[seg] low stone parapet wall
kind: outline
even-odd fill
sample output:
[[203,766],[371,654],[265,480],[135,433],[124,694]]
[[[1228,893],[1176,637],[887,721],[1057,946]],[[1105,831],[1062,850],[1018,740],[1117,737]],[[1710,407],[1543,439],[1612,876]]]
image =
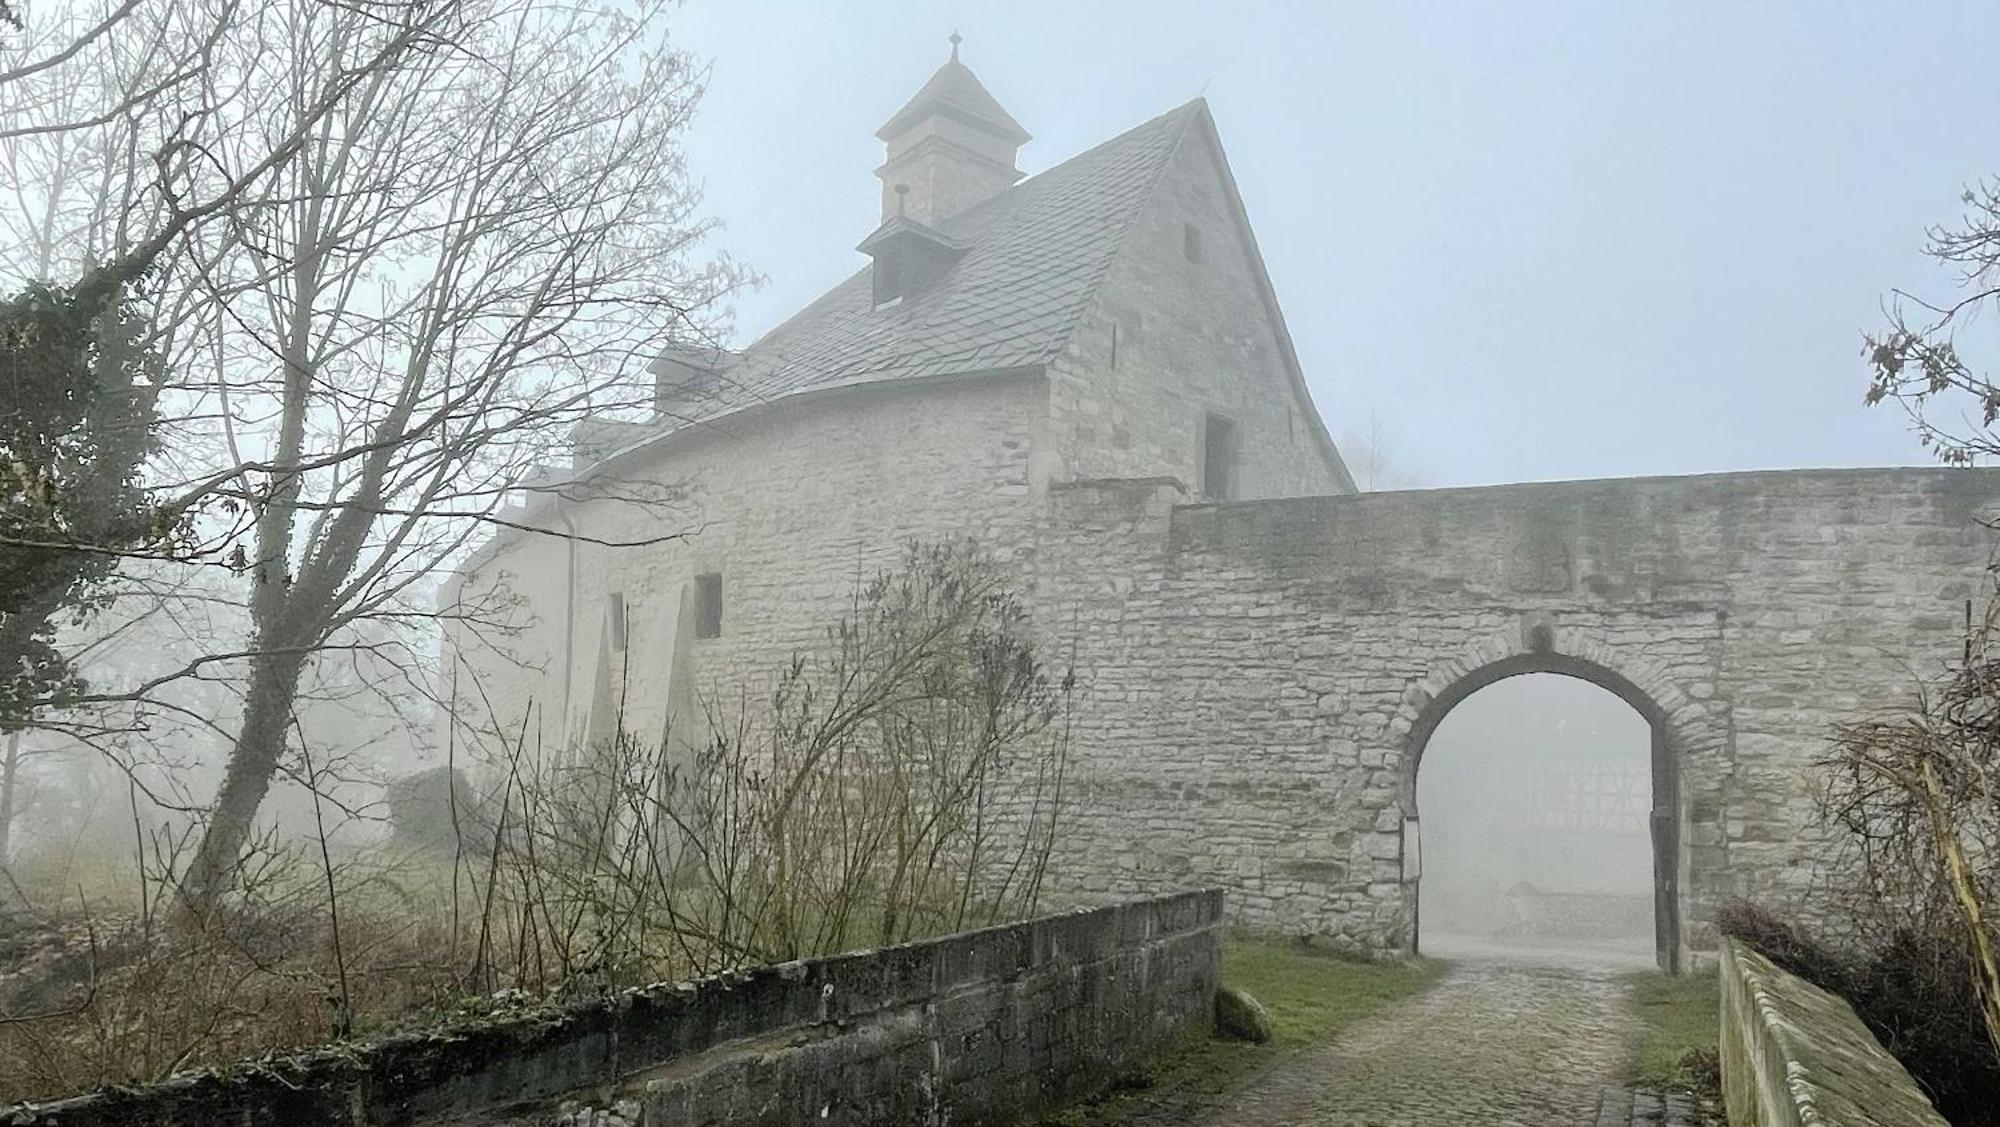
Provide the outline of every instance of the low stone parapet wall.
[[1949,1127],[1900,1064],[1883,1048],[1846,1001],[1779,968],[1735,939],[1724,939],[1721,952],[1721,1062],[1725,1102],[1731,1127],[1800,1127],[1838,1124],[1860,1127],[1877,1124],[1898,1127]]
[[605,1001],[543,1009],[475,1024],[333,1047],[178,1078],[144,1088],[98,1092],[57,1103],[0,1111],[0,1124],[41,1127],[210,1124],[251,1125],[513,1123],[735,1124],[1012,1123],[1094,1090],[1171,1040],[1210,1022],[1219,970],[1222,893],[1211,889],[1086,910],[894,947],[760,968],[746,973],[625,992]]

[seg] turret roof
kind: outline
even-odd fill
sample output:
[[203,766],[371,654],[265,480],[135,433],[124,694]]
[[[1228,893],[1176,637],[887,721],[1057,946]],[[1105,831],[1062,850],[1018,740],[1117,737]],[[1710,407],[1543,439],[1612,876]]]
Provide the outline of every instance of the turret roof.
[[937,70],[912,99],[877,131],[877,138],[889,141],[930,114],[941,113],[980,126],[1019,144],[1032,138],[998,102],[970,70],[958,58],[955,43],[951,58]]
[[890,308],[874,308],[869,268],[861,270],[749,346],[721,375],[712,416],[803,391],[851,384],[1033,367],[1051,361],[1068,342],[1134,219],[1141,213],[1188,128],[1207,111],[1199,99],[1146,122],[936,225],[941,232],[966,246],[962,257],[921,292]]

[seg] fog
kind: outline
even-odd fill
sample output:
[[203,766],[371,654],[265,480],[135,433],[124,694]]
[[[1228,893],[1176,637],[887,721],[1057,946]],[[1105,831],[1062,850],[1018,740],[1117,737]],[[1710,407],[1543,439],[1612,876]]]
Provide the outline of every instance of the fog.
[[1479,690],[1454,707],[1431,736],[1418,771],[1417,794],[1421,831],[1420,946],[1430,954],[1484,947],[1573,948],[1608,956],[1652,960],[1652,885],[1650,731],[1645,719],[1617,696],[1588,682],[1555,674],[1529,674],[1503,680]]
[[[1716,1042],[1642,1052],[1643,991],[1726,967],[1752,909],[1859,936],[1830,832],[1858,837],[1867,893],[1917,898],[1868,907],[1937,969],[1977,947],[1974,1035],[2000,1044],[2000,887],[1980,864],[2000,853],[1989,742],[2000,670],[1971,669],[1999,630],[2000,210],[1991,12],[1962,0],[1931,12],[1700,8],[1140,4],[467,0],[0,0],[0,1108],[212,1069],[287,1100],[302,1073],[229,1064],[383,1031],[556,1016],[517,1054],[450,1032],[464,1065],[318,1052],[359,1121],[409,1118],[350,1100],[499,1100],[518,1054],[544,1107],[507,1107],[519,1122],[627,1122],[628,1096],[691,1079],[821,1102],[760,1116],[867,1126],[816,1087],[841,1059],[934,1122],[1031,1121],[1101,1081],[1166,1097],[1221,1083],[1133,1053],[1214,1029],[1339,1079],[1391,1069],[1326,1067],[1302,1025],[1383,1017],[1355,1039],[1397,1065],[1476,1043],[1492,1054],[1441,1120],[1429,1084],[1465,1062],[1409,1068],[1395,1099],[1343,1107],[1340,1122],[1640,1122],[1640,1103],[1594,1110],[1639,1058],[1671,1057],[1674,1083],[1714,1083]],[[743,971],[785,996],[721,986],[749,1015],[619,998]],[[1874,720],[1948,660],[1938,740]],[[692,1014],[734,1048],[563,1017],[603,1003],[618,1015]],[[1874,740],[1915,758],[1872,791]],[[743,1080],[738,1052],[814,1077]],[[978,931],[928,964],[909,945]],[[1806,812],[1829,778],[1859,790]],[[1882,821],[1926,840],[1875,846]],[[1208,1122],[1157,1104],[1146,1122]],[[619,1075],[543,1073],[559,1059]]]

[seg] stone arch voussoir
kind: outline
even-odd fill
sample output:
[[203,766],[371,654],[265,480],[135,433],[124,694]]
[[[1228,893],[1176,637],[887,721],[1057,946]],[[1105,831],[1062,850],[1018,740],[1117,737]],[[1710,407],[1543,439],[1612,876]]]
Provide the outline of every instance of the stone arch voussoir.
[[[1466,681],[1500,665],[1547,657],[1552,668],[1568,658],[1603,671],[1629,684],[1651,705],[1631,700],[1635,707],[1664,723],[1671,731],[1680,754],[1707,747],[1719,738],[1710,724],[1707,706],[1689,695],[1669,669],[1638,651],[1606,645],[1600,639],[1580,633],[1564,634],[1551,650],[1538,650],[1525,638],[1494,631],[1432,662],[1422,676],[1409,682],[1384,732],[1385,741],[1402,759],[1422,750],[1412,746],[1413,736],[1431,715],[1433,707],[1440,699],[1450,699]],[[1406,762],[1405,776],[1413,784],[1414,772]],[[1620,691],[1616,685],[1602,685],[1609,690]]]
[[1515,637],[1502,633],[1488,634],[1432,662],[1424,674],[1408,683],[1383,735],[1396,758],[1404,817],[1416,814],[1416,779],[1424,749],[1436,725],[1461,701],[1479,689],[1511,676],[1534,672],[1549,672],[1578,677],[1616,694],[1644,716],[1655,731],[1655,796],[1674,816],[1665,842],[1664,876],[1655,880],[1666,922],[1660,935],[1662,967],[1678,967],[1686,944],[1682,845],[1687,814],[1686,792],[1680,781],[1689,758],[1720,748],[1724,737],[1705,705],[1682,688],[1671,669],[1635,648],[1609,645],[1600,638],[1576,630],[1559,636],[1538,622]]

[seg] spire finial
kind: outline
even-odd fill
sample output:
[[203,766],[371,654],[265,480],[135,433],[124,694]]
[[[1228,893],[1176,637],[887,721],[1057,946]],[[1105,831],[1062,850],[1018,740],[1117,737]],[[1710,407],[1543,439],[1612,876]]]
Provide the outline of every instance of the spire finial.
[[947,39],[951,45],[951,61],[956,62],[959,60],[959,46],[963,39],[956,29]]

